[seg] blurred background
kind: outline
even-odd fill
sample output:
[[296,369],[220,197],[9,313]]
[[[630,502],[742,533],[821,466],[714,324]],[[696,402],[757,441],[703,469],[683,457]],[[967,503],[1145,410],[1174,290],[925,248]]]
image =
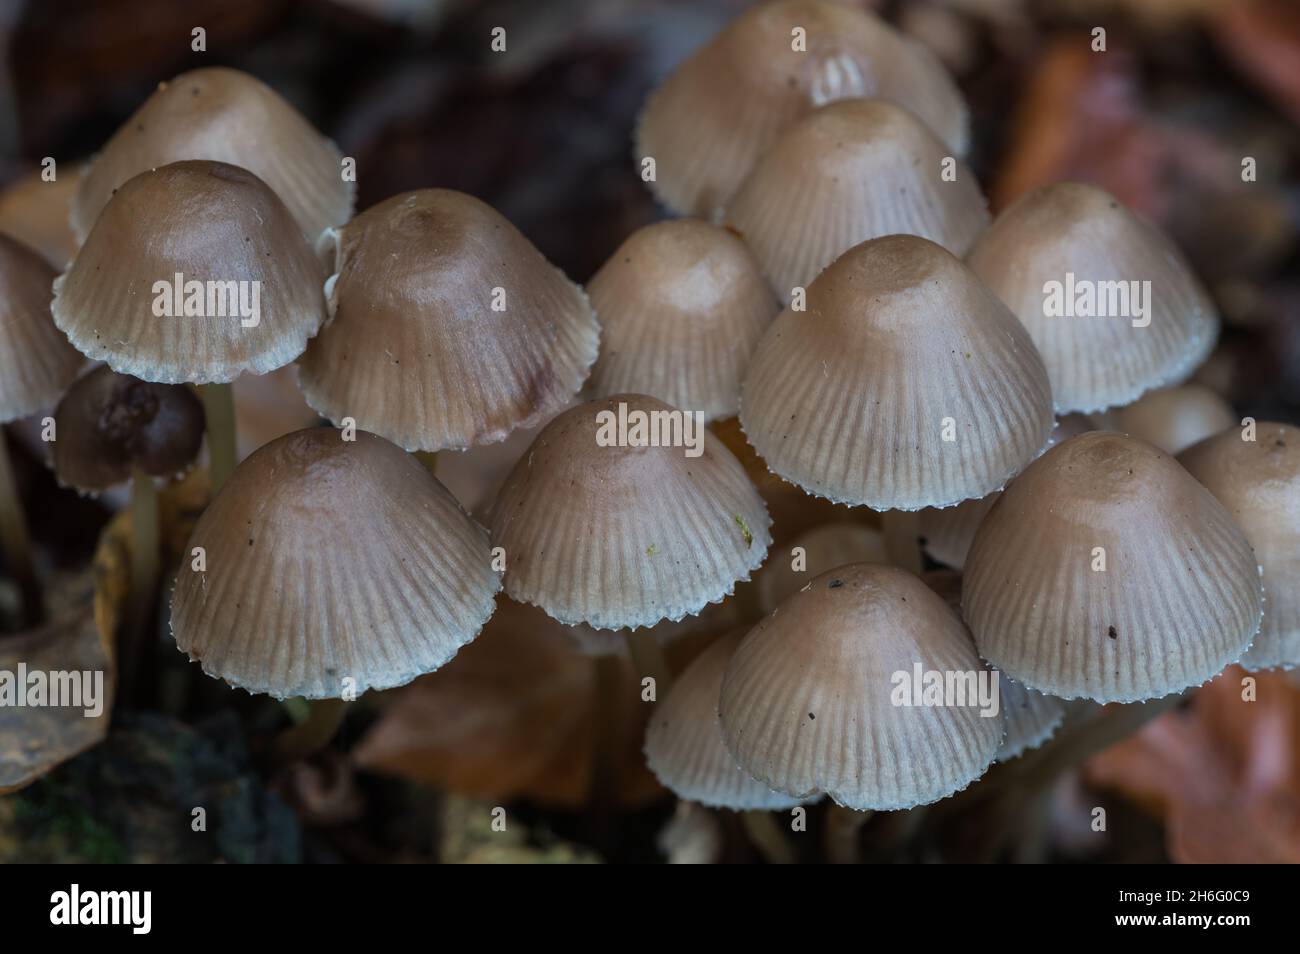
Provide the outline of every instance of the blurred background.
[[[267,81],[358,162],[359,210],[401,191],[434,185],[467,191],[499,209],[572,278],[584,283],[628,233],[662,215],[632,164],[631,128],[649,90],[748,2],[744,0],[220,0],[0,0],[0,182],[13,187],[54,156],[64,183],[162,81],[195,66],[232,65]],[[259,741],[286,721],[282,707],[189,675],[182,658],[160,662],[159,689],[122,708],[108,741],[0,804],[0,859],[365,861],[474,860],[566,861],[753,860],[760,856],[737,816],[678,807],[639,764],[641,723],[629,725],[618,784],[598,805],[589,802],[580,750],[591,732],[589,672],[558,652],[507,644],[493,653],[474,644],[436,690],[358,709],[332,747],[309,761],[271,772],[259,764]],[[972,164],[996,212],[1030,187],[1066,178],[1097,182],[1172,234],[1218,302],[1226,325],[1220,347],[1196,376],[1245,415],[1300,424],[1300,282],[1296,246],[1300,201],[1300,5],[1286,0],[861,0],[936,52],[966,92],[973,118]],[[1056,786],[1035,861],[1300,861],[1300,688],[1285,675],[1263,675],[1271,689],[1245,717],[1227,676]],[[87,567],[111,508],[57,489],[42,465],[16,446],[36,535],[67,570]],[[871,820],[866,842],[883,861],[963,858],[960,813],[955,821],[918,835],[897,819]],[[0,201],[0,228],[58,251],[59,223],[42,222],[13,188]],[[1112,820],[1105,837],[1079,838],[1064,820],[1104,804]],[[240,414],[276,416],[286,398],[274,389],[245,401]],[[519,821],[507,839],[488,834],[489,809],[501,804]],[[190,805],[214,806],[208,838],[188,838]],[[1107,53],[1090,52],[1089,32],[1106,28]],[[506,27],[508,51],[490,52],[491,30]],[[190,50],[191,29],[207,29],[207,52]],[[1242,182],[1242,158],[1256,159],[1257,181]],[[822,808],[811,809],[810,828],[826,825]]]

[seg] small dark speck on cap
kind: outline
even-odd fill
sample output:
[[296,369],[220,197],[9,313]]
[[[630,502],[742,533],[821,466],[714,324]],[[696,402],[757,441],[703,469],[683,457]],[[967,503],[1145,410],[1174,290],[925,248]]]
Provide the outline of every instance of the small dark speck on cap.
[[809,711],[808,716],[810,720],[815,720],[815,714]]
[[828,582],[828,588],[838,588],[843,585],[843,581],[839,579],[833,579]]
[[1108,629],[1108,634],[1109,638],[1113,639],[1117,639],[1118,635],[1117,631],[1114,625],[1110,625]]

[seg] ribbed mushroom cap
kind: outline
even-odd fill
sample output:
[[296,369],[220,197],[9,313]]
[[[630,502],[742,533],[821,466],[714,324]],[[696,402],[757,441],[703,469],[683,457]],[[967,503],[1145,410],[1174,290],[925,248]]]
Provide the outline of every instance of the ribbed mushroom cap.
[[1011,483],[982,523],[965,563],[962,608],[984,658],[1013,678],[1039,690],[1067,698],[1086,697],[1101,702],[1132,702],[1155,698],[1203,683],[1243,655],[1259,627],[1262,608],[1259,566],[1247,538],[1223,506],[1168,455],[1136,439],[1109,432],[1089,432],[1054,447]]
[[897,233],[923,236],[962,257],[989,222],[986,203],[971,171],[958,163],[955,181],[944,181],[942,164],[949,150],[908,112],[882,100],[852,99],[822,107],[789,129],[760,160],[727,207],[724,220],[743,235],[781,299],[789,303],[794,286],[805,287],[843,252],[866,240]]
[[726,669],[719,702],[724,741],[744,771],[779,791],[800,797],[824,790],[835,802],[856,809],[894,810],[933,802],[961,789],[983,774],[992,760],[1002,734],[1001,719],[982,715],[978,704],[937,706],[895,704],[899,672],[910,682],[917,664],[925,672],[978,674],[985,671],[964,625],[946,603],[917,578],[898,568],[865,564],[838,568],[820,576],[784,602],[747,635]]
[[37,253],[9,236],[0,234],[0,425],[54,405],[84,364],[84,359],[55,326],[50,309],[50,288],[56,273]]
[[763,612],[770,612],[782,601],[805,586],[815,577],[833,568],[854,563],[891,563],[883,534],[876,528],[846,521],[821,525],[798,535],[786,546],[773,549],[772,556],[755,576],[759,605]]
[[[187,160],[142,173],[117,190],[70,266],[54,283],[53,315],[57,324],[84,355],[106,362],[118,372],[161,383],[229,382],[245,371],[263,374],[297,359],[325,318],[322,268],[283,203],[265,183],[246,170],[218,162]],[[204,314],[175,314],[178,283],[181,305],[191,300]],[[251,317],[238,314],[241,300]],[[259,314],[252,316],[255,293]]]
[[[954,507],[944,508],[928,508],[920,512],[920,531],[925,552],[933,559],[955,569],[961,569],[980,523],[996,501],[1001,491],[996,491],[982,498],[965,501]],[[1083,415],[1071,414],[1058,419],[1048,446],[1054,446],[1062,441],[1095,428],[1090,420]]]
[[656,396],[679,408],[703,411],[709,420],[735,415],[738,406],[741,380],[757,342],[780,309],[754,256],[731,231],[698,220],[682,219],[651,224],[632,234],[588,283],[588,291],[602,327],[601,352],[591,375],[590,388],[595,397],[621,393],[643,393]]
[[39,172],[32,172],[6,187],[0,194],[0,232],[13,236],[37,252],[56,270],[61,270],[75,254],[79,245],[68,222],[71,202],[80,178],[74,163],[65,163],[61,174],[52,180],[46,181]]
[[[266,445],[242,462],[199,519],[187,545],[172,599],[172,627],[178,646],[209,673],[245,690],[283,697],[335,698],[351,687],[358,693],[400,685],[440,667],[477,634],[492,612],[500,580],[493,571],[486,534],[418,461],[381,438],[359,430],[353,442],[328,427],[293,432]],[[203,547],[206,569],[194,570],[194,547]]]
[[1279,423],[1257,422],[1254,441],[1243,440],[1243,431],[1235,426],[1182,452],[1178,460],[1220,501],[1245,532],[1262,567],[1265,595],[1264,617],[1260,631],[1241,664],[1250,669],[1300,666],[1300,429]]
[[1190,383],[1185,385],[1148,392],[1134,403],[1114,410],[1103,415],[1100,422],[1107,429],[1121,432],[1145,441],[1171,454],[1178,454],[1199,441],[1234,425],[1238,419],[1230,405],[1212,389],[1201,384]]
[[725,668],[747,630],[739,629],[716,640],[696,658],[674,682],[667,695],[657,704],[646,731],[645,752],[648,766],[662,784],[680,798],[709,806],[739,810],[769,810],[791,808],[805,800],[776,792],[744,773],[724,744],[718,718],[719,694]]
[[[548,424],[516,465],[491,511],[492,544],[506,549],[505,590],[514,599],[535,604],[562,622],[612,629],[651,626],[663,619],[678,620],[726,597],[762,563],[771,540],[767,509],[739,463],[706,427],[689,435],[699,440],[700,456],[688,457],[682,446],[623,446],[607,443],[624,411],[629,424],[642,417],[652,423],[682,413],[654,398],[642,395],[619,395],[573,407]],[[626,444],[639,437],[628,427]]]
[[[972,268],[1014,312],[1030,332],[1047,365],[1058,410],[1090,412],[1134,402],[1143,392],[1182,381],[1207,357],[1217,339],[1219,319],[1214,306],[1171,241],[1100,188],[1076,183],[1057,183],[1026,194],[1006,209],[983,235],[968,257]],[[1110,289],[1097,283],[1151,282],[1149,297],[1136,286],[1149,311],[1146,316],[1074,317],[1048,316],[1048,284],[1060,283],[1061,297],[1077,303],[1090,287],[1110,301]],[[1135,312],[1132,286],[1115,285],[1116,304],[1122,306],[1121,288],[1129,288],[1129,312]],[[1067,294],[1072,274],[1075,294]]]
[[[874,15],[823,0],[789,0],[761,4],[735,18],[718,36],[684,62],[647,101],[636,132],[638,158],[654,157],[657,177],[651,184],[659,198],[677,213],[711,217],[723,206],[755,163],[785,128],[817,106],[847,97],[876,96],[899,103],[923,119],[957,156],[965,153],[968,135],[966,106],[949,75],[927,49],[897,33]],[[806,51],[794,50],[794,28],[804,29]]]
[[810,492],[839,503],[864,504],[878,510],[946,506],[999,489],[1046,446],[1053,426],[1050,391],[1044,366],[1023,327],[960,261],[937,245],[915,236],[895,235],[863,243],[842,256],[809,286],[806,312],[783,311],[759,343],[743,387],[740,420],[748,438],[774,472]]
[[436,450],[502,441],[514,428],[529,427],[562,408],[579,389],[597,355],[599,327],[584,292],[555,267],[505,218],[480,200],[452,190],[425,189],[396,196],[368,210],[324,240],[333,243],[336,274],[330,280],[330,319],[300,362],[300,383],[310,405],[337,424],[344,416],[408,449]]
[[130,478],[135,467],[154,477],[169,477],[187,468],[199,453],[204,431],[204,413],[201,401],[185,386],[150,383],[114,371],[102,364],[77,380],[60,401],[54,414],[57,438],[51,451],[57,480],[80,491],[97,493]]
[[327,227],[347,221],[352,211],[355,183],[343,179],[339,148],[318,133],[284,98],[251,75],[228,68],[204,68],[188,72],[162,84],[119,129],[90,164],[73,201],[71,222],[78,239],[83,242],[115,191],[138,174],[182,160],[216,160],[248,169],[269,185],[289,209],[302,232],[312,241]]

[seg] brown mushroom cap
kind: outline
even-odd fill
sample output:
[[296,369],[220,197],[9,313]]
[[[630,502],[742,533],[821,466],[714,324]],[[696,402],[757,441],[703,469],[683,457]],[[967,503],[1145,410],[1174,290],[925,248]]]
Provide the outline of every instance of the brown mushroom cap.
[[90,164],[73,201],[71,221],[78,239],[83,242],[115,192],[140,173],[183,160],[216,160],[247,169],[263,180],[283,200],[303,234],[313,241],[326,227],[346,222],[352,211],[355,183],[343,179],[340,152],[334,144],[319,134],[289,103],[255,77],[234,69],[216,67],[193,70],[162,84],[119,129]]
[[[1001,213],[968,256],[971,267],[1025,324],[1047,365],[1058,410],[1088,413],[1134,402],[1144,391],[1177,383],[1191,374],[1213,349],[1220,323],[1214,306],[1171,241],[1100,188],[1076,183],[1057,183],[1026,194]],[[1045,315],[1048,282],[1065,283],[1071,273],[1077,282],[1150,282],[1149,325],[1134,317],[1061,317]]]
[[337,424],[344,416],[408,449],[437,450],[501,441],[515,428],[528,428],[564,407],[578,391],[598,353],[599,326],[583,291],[548,261],[509,221],[480,200],[449,189],[423,189],[394,197],[369,209],[325,239],[334,245],[336,264],[329,297],[330,319],[300,362],[300,383],[310,405]]
[[740,420],[751,443],[774,472],[807,491],[834,501],[881,510],[947,506],[998,490],[1045,447],[1052,431],[1051,394],[1041,360],[1021,325],[960,261],[936,244],[915,236],[896,235],[865,242],[844,254],[809,286],[806,312],[783,311],[759,343],[743,387]]
[[654,398],[642,395],[619,395],[573,407],[551,422],[517,463],[495,503],[490,518],[493,544],[506,550],[505,592],[514,599],[535,604],[562,622],[611,629],[651,626],[663,619],[678,620],[724,598],[762,562],[770,542],[770,521],[763,503],[740,464],[707,428],[700,427],[702,455],[690,458],[680,446],[602,446],[603,411],[615,416],[625,407],[629,421],[634,413],[666,415],[682,413]]
[[0,424],[21,418],[53,405],[86,362],[55,325],[50,313],[50,288],[56,273],[37,253],[9,236],[0,234]]
[[76,381],[60,401],[54,414],[57,438],[53,443],[53,462],[58,481],[84,492],[99,492],[130,478],[137,467],[147,475],[169,477],[188,467],[198,454],[204,433],[204,413],[201,401],[185,386],[148,383],[100,365]]
[[1033,463],[1007,488],[982,523],[966,560],[962,607],[981,653],[990,663],[1030,687],[1065,698],[1086,697],[1101,702],[1140,702],[1203,683],[1243,655],[1259,627],[1262,609],[1258,562],[1246,537],[1223,506],[1168,455],[1136,439],[1108,432],[1089,432],[1061,443]]
[[657,704],[646,731],[645,754],[648,766],[662,784],[680,798],[708,806],[740,810],[769,810],[789,808],[806,801],[771,790],[742,771],[724,744],[718,718],[719,694],[725,668],[747,630],[739,629],[717,639],[695,659],[675,681],[665,697]]
[[734,655],[723,678],[719,710],[725,743],[744,771],[781,792],[801,797],[823,790],[837,803],[856,809],[894,810],[933,802],[965,787],[988,768],[1002,736],[1001,718],[985,717],[976,705],[906,706],[895,704],[895,674],[912,675],[915,666],[943,673],[978,673],[984,670],[966,629],[944,600],[913,575],[894,567],[866,564],[835,568],[789,598],[749,633]]
[[1234,425],[1238,419],[1230,405],[1217,393],[1205,385],[1190,383],[1185,385],[1147,392],[1134,403],[1110,411],[1100,417],[1098,422],[1106,429],[1121,432],[1145,441],[1171,454],[1178,454],[1199,441]]
[[1265,594],[1264,619],[1259,633],[1241,664],[1250,669],[1300,666],[1300,428],[1275,422],[1257,422],[1254,441],[1243,440],[1243,431],[1236,426],[1194,445],[1179,456],[1179,462],[1219,500],[1245,532],[1262,567]]
[[[381,438],[359,430],[352,441],[331,428],[298,431],[265,445],[240,464],[195,525],[172,597],[172,627],[178,646],[210,674],[247,690],[282,697],[337,698],[347,692],[401,685],[444,664],[478,633],[493,611],[500,578],[493,572],[486,534],[418,461]],[[195,569],[195,547],[203,547],[205,568]]]
[[633,233],[590,280],[588,291],[602,327],[601,353],[591,374],[590,389],[596,397],[625,392],[652,394],[679,408],[704,411],[707,420],[733,416],[738,408],[741,381],[754,347],[780,308],[751,252],[732,231],[697,220],[685,219],[654,223]]
[[[757,160],[788,126],[817,106],[847,97],[876,96],[896,102],[923,119],[957,156],[965,153],[968,135],[966,106],[951,79],[926,48],[897,33],[875,15],[823,0],[785,0],[758,5],[736,17],[718,36],[684,62],[647,101],[636,132],[638,158],[655,157],[657,169],[652,187],[662,201],[678,213],[711,217],[726,203]],[[794,29],[803,28],[807,50],[794,50]]]
[[81,176],[73,163],[66,163],[61,174],[47,182],[39,171],[33,172],[10,184],[0,194],[0,232],[13,236],[37,252],[56,270],[61,270],[75,255],[78,244],[69,224],[70,206]]
[[[280,199],[261,180],[246,170],[218,162],[186,160],[142,173],[118,189],[68,269],[55,282],[54,321],[83,354],[106,362],[118,372],[161,383],[229,382],[245,371],[261,375],[297,359],[325,317],[322,268]],[[163,317],[154,313],[162,298],[156,283],[176,284],[179,273],[186,296],[190,282],[202,282],[204,316]],[[227,314],[231,282],[259,283],[241,286],[251,306],[255,289],[260,297],[258,322]],[[225,301],[208,293],[221,290]]]

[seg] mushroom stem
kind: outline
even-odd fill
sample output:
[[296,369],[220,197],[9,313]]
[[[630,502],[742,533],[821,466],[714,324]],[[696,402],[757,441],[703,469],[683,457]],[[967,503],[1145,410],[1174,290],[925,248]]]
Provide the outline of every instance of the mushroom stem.
[[662,648],[649,629],[632,630],[628,637],[628,648],[634,668],[640,678],[650,677],[654,679],[656,701],[666,695],[672,683],[672,673]]
[[832,804],[826,809],[824,839],[827,862],[834,864],[859,864],[859,834],[863,825],[874,813],[870,811],[858,811],[836,804]]
[[347,702],[341,699],[319,699],[309,701],[308,714],[303,721],[282,732],[272,741],[268,759],[273,767],[280,768],[303,760],[325,747],[333,738],[342,724],[347,708]]
[[895,565],[918,575],[922,572],[924,566],[920,543],[921,537],[920,512],[889,510],[882,513],[882,525],[887,552]]
[[121,668],[122,694],[126,698],[138,684],[138,670],[145,662],[150,639],[150,625],[159,570],[160,527],[158,490],[153,478],[136,466],[132,474],[131,519],[131,552],[129,613],[122,654],[123,664]]
[[202,385],[199,390],[204,407],[208,444],[212,494],[216,494],[233,471],[236,463],[236,423],[233,396],[230,383]]
[[22,503],[12,469],[4,429],[0,426],[0,546],[5,556],[9,571],[18,584],[21,598],[20,624],[24,628],[34,625],[44,617],[43,598],[32,559],[30,539]]
[[624,708],[619,704],[618,695],[625,683],[620,659],[617,655],[595,656],[592,663],[594,670],[593,686],[595,723],[593,735],[593,761],[590,782],[590,799],[598,815],[606,813],[615,798],[614,792],[617,782],[619,757],[619,743],[622,733],[621,719]]
[[772,812],[759,810],[749,810],[742,813],[742,821],[747,835],[751,843],[768,864],[794,864],[797,859],[791,845],[784,836]]

